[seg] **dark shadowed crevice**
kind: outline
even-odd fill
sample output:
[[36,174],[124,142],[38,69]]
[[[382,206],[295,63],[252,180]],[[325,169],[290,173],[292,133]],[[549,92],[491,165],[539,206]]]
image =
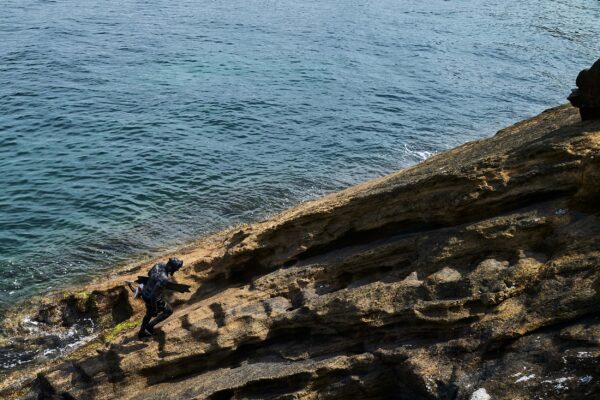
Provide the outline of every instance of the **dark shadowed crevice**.
[[226,390],[221,390],[214,393],[206,398],[206,400],[230,400],[232,399],[234,395],[234,391],[231,389],[224,389]]
[[36,378],[33,384],[34,389],[37,394],[37,400],[78,400],[68,392],[62,392],[58,394],[55,389],[47,378],[42,374],[38,373]]
[[[333,329],[330,334],[315,334],[314,329],[308,326],[278,330],[273,328],[272,334],[265,340],[241,345],[235,350],[228,349],[206,354],[199,354],[163,363],[140,371],[147,381],[148,386],[166,382],[177,382],[220,368],[237,368],[243,363],[272,362],[270,363],[291,362],[281,355],[282,349],[289,349],[293,346],[304,351],[309,351],[310,358],[319,357],[328,357],[339,353],[350,354],[359,354],[365,351],[365,340],[368,336],[370,344],[383,340],[414,341],[433,340],[458,336],[463,323],[433,323],[423,321],[416,323],[407,316],[405,320],[383,325],[377,332],[371,332],[371,327],[353,324],[343,329]],[[335,343],[344,336],[344,342],[341,346]],[[407,324],[410,320],[411,329],[407,331]]]
[[[258,362],[265,359],[271,361],[275,360],[279,362],[284,361],[278,353],[272,347],[282,343],[289,344],[293,343],[299,338],[303,338],[310,337],[311,329],[302,327],[304,328],[293,329],[277,332],[272,336],[261,342],[249,343],[241,345],[235,350],[227,349],[207,354],[200,354],[175,360],[171,362],[162,363],[156,366],[141,370],[141,374],[146,377],[149,385],[153,385],[167,381],[177,381],[186,379],[192,376],[196,376],[215,368],[236,368],[240,366],[242,362]],[[168,370],[168,376],[164,373]]]
[[213,313],[214,320],[218,327],[222,327],[224,325],[225,319],[225,313],[221,304],[219,303],[213,303],[209,305],[209,307]]
[[73,373],[73,377],[70,384],[74,385],[80,384],[84,386],[90,385],[93,381],[92,377],[84,370],[82,366],[74,362],[72,363]]
[[575,192],[577,188],[571,188],[544,192],[530,193],[522,196],[508,197],[496,202],[479,207],[470,207],[457,210],[452,213],[447,213],[444,220],[432,218],[429,222],[425,216],[422,220],[412,220],[408,219],[386,224],[374,229],[358,231],[350,230],[338,238],[327,243],[314,246],[295,256],[293,261],[301,261],[328,253],[334,250],[349,247],[369,244],[377,241],[417,234],[474,222],[513,211],[540,203],[544,203],[571,195]]
[[270,379],[261,379],[251,382],[236,390],[236,396],[242,398],[274,398],[288,393],[292,393],[303,389],[309,382],[311,380],[312,374],[307,372],[302,372],[283,377]]
[[[600,316],[600,310],[595,310],[578,317],[555,323],[543,326],[528,332],[523,335],[512,337],[504,337],[493,341],[485,342],[482,354],[482,361],[491,360],[501,358],[507,353],[507,349],[520,339],[532,335],[552,333],[558,332],[568,327],[588,321],[597,321]],[[592,346],[597,346],[596,342],[591,342]],[[579,341],[583,344],[590,344],[585,341]]]
[[271,272],[270,270],[265,270],[262,265],[257,262],[255,256],[252,259],[244,262],[234,263],[232,267],[226,272],[221,272],[202,281],[199,286],[189,300],[188,303],[195,303],[211,297],[229,288],[236,287],[240,287],[251,282],[253,279]]
[[388,223],[373,229],[360,231],[350,230],[337,238],[326,243],[315,245],[300,253],[291,255],[289,259],[278,265],[271,265],[268,260],[272,256],[274,249],[260,248],[253,252],[249,258],[243,257],[239,260],[232,260],[223,263],[231,265],[228,270],[203,281],[189,300],[192,303],[206,299],[228,288],[242,286],[281,267],[289,267],[312,258],[323,256],[329,253],[354,246],[362,246],[375,245],[378,241],[387,242],[391,240],[397,240],[405,236],[421,234],[427,232],[463,225],[483,220],[537,204],[550,202],[574,194],[577,188],[571,188],[503,197],[477,207],[467,205],[442,215],[432,215],[418,220],[408,219]]
[[109,382],[114,383],[122,382],[125,378],[125,373],[122,369],[120,365],[120,360],[121,358],[117,352],[112,349],[110,349],[104,353],[103,358],[105,368],[104,369],[107,375]]
[[129,301],[129,295],[127,291],[124,287],[120,287],[113,301],[112,312],[112,319],[114,324],[118,324],[129,319],[133,314],[133,309]]

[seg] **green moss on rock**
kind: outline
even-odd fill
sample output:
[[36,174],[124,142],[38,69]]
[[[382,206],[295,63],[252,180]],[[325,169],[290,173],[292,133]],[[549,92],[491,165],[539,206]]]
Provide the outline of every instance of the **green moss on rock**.
[[129,330],[136,327],[138,323],[136,322],[138,321],[125,321],[118,324],[111,330],[105,334],[104,339],[106,342],[110,342],[121,332],[125,330]]

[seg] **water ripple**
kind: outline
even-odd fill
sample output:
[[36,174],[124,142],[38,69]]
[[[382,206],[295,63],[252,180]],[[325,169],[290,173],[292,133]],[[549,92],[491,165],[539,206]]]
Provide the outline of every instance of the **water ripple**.
[[146,255],[231,224],[253,221],[295,204],[419,161],[434,153],[489,134],[503,126],[564,101],[578,71],[600,55],[600,4],[594,0],[489,1],[435,2],[385,0],[374,2],[335,0],[215,2],[207,0],[179,1],[4,0],[0,6],[0,259],[0,308],[18,299],[62,285],[81,282],[115,264]]

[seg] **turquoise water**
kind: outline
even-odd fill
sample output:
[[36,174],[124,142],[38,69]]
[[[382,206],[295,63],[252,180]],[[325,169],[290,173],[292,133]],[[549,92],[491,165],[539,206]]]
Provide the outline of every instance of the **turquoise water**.
[[600,56],[600,4],[597,0],[525,1],[302,0],[259,1],[157,0],[2,0],[0,7],[0,306],[63,285],[81,282],[127,260],[137,259],[235,223],[254,221],[301,201],[382,175],[469,140],[487,136],[503,126],[564,102],[578,72]]

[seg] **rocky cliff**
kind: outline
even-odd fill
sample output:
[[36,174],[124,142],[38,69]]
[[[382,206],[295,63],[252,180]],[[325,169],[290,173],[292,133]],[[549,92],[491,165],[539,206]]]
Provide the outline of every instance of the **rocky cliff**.
[[37,363],[4,376],[0,389],[0,398],[55,399],[551,399],[600,395],[600,121],[580,121],[576,108],[563,105],[501,131],[491,138],[466,144],[391,175],[301,205],[264,222],[243,226],[209,237],[177,253],[187,263],[178,280],[194,286],[191,294],[174,297],[175,311],[152,338],[140,342],[135,336],[143,307],[127,291],[122,282],[139,272],[134,269],[96,285],[43,298],[40,305],[19,308],[3,329],[11,334],[11,343],[27,343],[22,316],[26,311],[37,326],[71,328],[84,319],[93,322],[98,337],[65,356]]

